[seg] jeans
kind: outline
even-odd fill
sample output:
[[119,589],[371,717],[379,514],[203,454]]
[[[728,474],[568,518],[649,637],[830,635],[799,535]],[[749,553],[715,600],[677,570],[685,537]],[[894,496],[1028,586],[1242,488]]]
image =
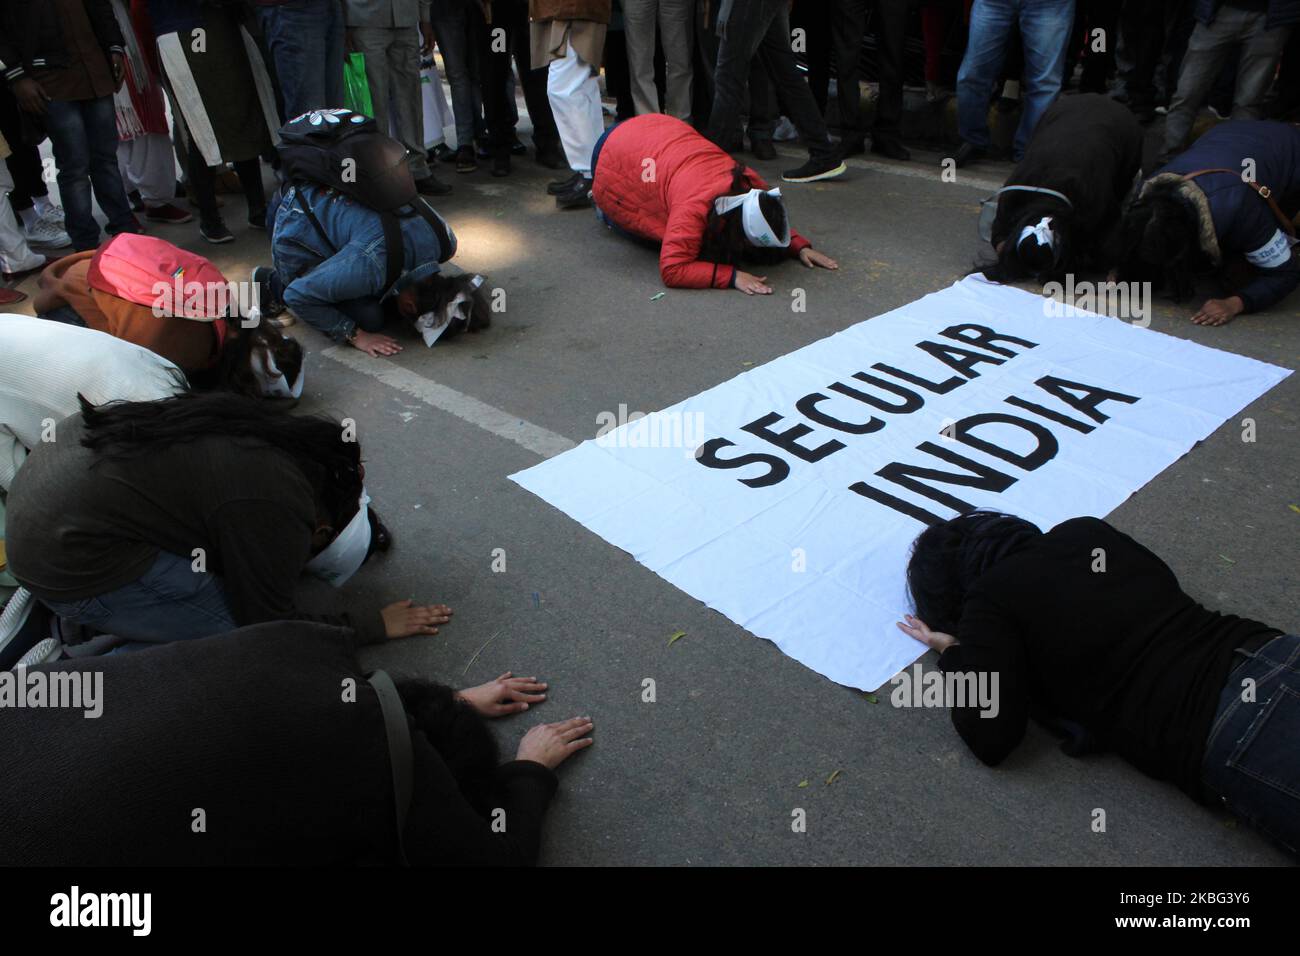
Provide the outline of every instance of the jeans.
[[154,563],[139,579],[105,594],[69,602],[43,601],[58,616],[136,642],[151,644],[206,637],[227,632],[237,626],[220,578],[208,572],[193,570],[191,558],[160,552]]
[[[1227,808],[1294,854],[1300,854],[1300,654],[1300,635],[1279,636],[1252,654],[1232,672],[1222,694],[1202,763],[1202,781],[1207,791]],[[1253,681],[1253,701],[1243,701],[1248,680]]]
[[258,8],[267,46],[272,56],[283,99],[283,109],[288,120],[312,110],[343,107],[344,21],[341,7],[337,0],[291,0],[280,5]]
[[746,79],[755,56],[760,57],[776,89],[777,98],[807,144],[812,158],[818,161],[829,161],[838,154],[808,84],[799,71],[791,47],[787,0],[736,0],[723,29],[714,74],[715,91],[707,133],[709,139],[724,149],[735,144],[739,137],[740,117],[744,103]]
[[477,111],[475,103],[474,86],[469,57],[469,34],[466,12],[466,0],[440,0],[432,5],[431,20],[451,91],[452,106],[455,121],[457,146],[473,146]]
[[1005,59],[1009,37],[1018,23],[1023,45],[1024,69],[1021,93],[1022,114],[1013,142],[1013,158],[1018,161],[1022,156],[1038,121],[1060,92],[1063,67],[1075,12],[1075,0],[976,0],[972,10],[967,48],[957,77],[958,117],[959,134],[964,141],[977,148],[987,148],[991,143],[987,117],[992,93]]
[[48,320],[85,328],[88,324],[70,305],[62,305],[52,309],[38,313],[37,317],[44,320]]
[[93,249],[99,244],[100,228],[93,215],[91,194],[93,185],[94,196],[108,220],[108,233],[139,232],[140,228],[132,212],[117,165],[117,147],[118,137],[113,96],[74,101],[51,100],[47,103],[46,126],[58,169],[57,179],[65,212],[66,229],[77,251]]
[[1212,24],[1196,23],[1183,58],[1177,86],[1167,113],[1162,161],[1167,160],[1184,148],[1197,114],[1206,101],[1224,63],[1236,50],[1240,50],[1231,116],[1233,120],[1263,118],[1262,105],[1291,28],[1284,26],[1266,29],[1264,11],[1249,11],[1224,5],[1218,10]]

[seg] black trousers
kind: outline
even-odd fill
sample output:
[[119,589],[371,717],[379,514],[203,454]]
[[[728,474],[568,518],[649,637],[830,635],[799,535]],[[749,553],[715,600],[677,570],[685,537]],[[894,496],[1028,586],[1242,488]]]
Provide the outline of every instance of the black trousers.
[[777,99],[806,142],[812,157],[817,160],[829,160],[838,154],[836,146],[830,142],[826,124],[805,79],[799,71],[792,51],[787,0],[736,0],[722,32],[714,78],[715,92],[707,133],[710,140],[727,149],[739,140],[740,122],[752,60],[758,55],[772,82]]
[[1154,109],[1160,99],[1167,104],[1175,92],[1182,56],[1195,23],[1190,0],[1155,0],[1151,2],[1134,2],[1130,0],[1121,11],[1119,28],[1124,38],[1126,57],[1131,65],[1123,77],[1131,108],[1137,111]]
[[558,147],[560,139],[547,94],[547,71],[545,67],[533,69],[530,60],[528,16],[528,5],[520,0],[491,0],[492,24],[484,32],[484,40],[479,49],[480,82],[489,146],[494,150],[508,150],[513,141],[517,115],[509,94],[509,78],[512,61],[517,67],[528,111],[532,120],[534,146],[539,150]]
[[13,209],[17,212],[33,207],[33,197],[44,197],[48,195],[48,188],[42,176],[42,165],[38,146],[27,142],[24,136],[24,125],[21,112],[16,100],[8,85],[4,84],[0,92],[0,132],[11,147],[11,154],[6,161],[15,185],[9,196]]
[[862,42],[866,31],[868,10],[874,5],[873,29],[875,33],[880,91],[872,131],[874,139],[900,141],[903,103],[903,54],[908,0],[823,0],[818,0],[809,11],[809,84],[820,108],[825,110],[828,100],[830,56],[834,57],[837,75],[837,102],[841,129],[847,142],[861,141],[864,137],[860,90]]

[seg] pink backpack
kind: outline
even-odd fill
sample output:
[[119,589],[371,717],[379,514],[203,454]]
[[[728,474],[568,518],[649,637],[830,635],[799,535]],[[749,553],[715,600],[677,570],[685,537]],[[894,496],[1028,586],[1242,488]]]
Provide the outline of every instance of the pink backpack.
[[121,233],[102,245],[93,256],[88,272],[88,282],[92,288],[134,303],[153,308],[158,316],[173,316],[215,324],[219,350],[224,347],[226,329],[225,312],[211,304],[228,302],[230,286],[221,271],[207,259],[156,237],[131,233]]

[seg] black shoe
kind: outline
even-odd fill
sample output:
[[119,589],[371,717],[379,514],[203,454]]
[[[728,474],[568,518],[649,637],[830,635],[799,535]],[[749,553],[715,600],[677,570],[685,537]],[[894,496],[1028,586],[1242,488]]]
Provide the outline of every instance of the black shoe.
[[427,196],[436,196],[448,194],[452,191],[452,187],[448,184],[442,182],[435,177],[432,172],[427,176],[414,182],[419,194]]
[[811,158],[803,165],[795,169],[785,171],[781,177],[785,182],[803,183],[824,180],[838,177],[847,171],[847,166],[836,156],[820,160]]
[[285,310],[284,304],[273,296],[271,280],[275,270],[266,266],[259,266],[252,271],[251,281],[257,292],[257,303],[263,318],[273,318],[282,314]]
[[872,138],[871,152],[891,159],[908,162],[911,158],[911,152],[897,140],[888,138]]
[[478,164],[474,154],[474,149],[467,144],[457,149],[455,157],[456,167],[456,172],[459,174],[471,173],[477,170]]
[[579,175],[575,185],[572,189],[556,194],[556,204],[558,208],[567,209],[589,208],[592,204],[591,195],[592,181]]
[[988,159],[988,153],[986,149],[964,141],[953,158],[956,167],[959,168]]
[[210,221],[201,221],[199,231],[202,238],[211,243],[218,244],[233,242],[235,238],[221,218]]
[[253,228],[264,231],[267,229],[266,217],[267,211],[266,206],[260,209],[250,210],[248,216],[248,225]]
[[562,149],[557,145],[539,147],[535,146],[535,159],[538,164],[546,168],[554,170],[565,170],[569,168],[567,159]]
[[522,156],[527,154],[527,148],[516,136],[510,146],[510,154],[518,156]]
[[426,152],[426,156],[429,162],[438,162],[451,163],[456,161],[457,154],[458,150],[453,150],[444,143],[440,143]]
[[566,178],[550,182],[547,186],[547,193],[550,195],[558,195],[571,189],[582,179],[581,174],[572,171],[571,175]]
[[476,158],[482,160],[487,160],[491,158],[492,154],[491,148],[485,141],[476,141]]
[[777,155],[774,147],[771,141],[766,139],[751,139],[750,142],[751,153],[756,160],[767,161],[775,159]]
[[500,178],[510,175],[511,171],[511,160],[509,151],[505,151],[492,158],[491,175]]
[[[853,156],[865,154],[866,150],[865,138],[855,138],[842,141],[841,146],[841,156],[845,158]],[[876,142],[873,138],[873,147]]]

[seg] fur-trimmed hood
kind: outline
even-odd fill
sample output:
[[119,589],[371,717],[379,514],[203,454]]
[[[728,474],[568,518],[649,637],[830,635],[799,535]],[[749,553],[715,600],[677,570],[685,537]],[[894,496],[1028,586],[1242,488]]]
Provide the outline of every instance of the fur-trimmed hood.
[[1159,173],[1144,183],[1139,194],[1139,198],[1146,195],[1153,186],[1169,184],[1173,186],[1177,195],[1189,201],[1196,210],[1198,218],[1198,242],[1202,251],[1210,260],[1213,267],[1217,268],[1222,261],[1222,257],[1207,196],[1194,180],[1190,180],[1177,173]]

